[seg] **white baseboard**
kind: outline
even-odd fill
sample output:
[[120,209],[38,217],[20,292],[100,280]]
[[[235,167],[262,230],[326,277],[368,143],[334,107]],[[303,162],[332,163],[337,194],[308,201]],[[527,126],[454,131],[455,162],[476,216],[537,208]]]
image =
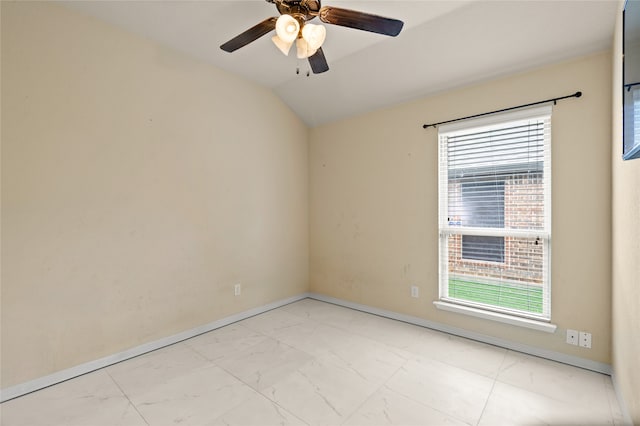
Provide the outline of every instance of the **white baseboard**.
[[470,339],[493,345],[571,365],[601,373],[611,375],[612,371],[611,365],[561,353],[490,336],[415,317],[352,302],[314,293],[310,293],[309,298],[334,304],[365,312],[427,328]]
[[613,385],[623,418],[623,426],[633,426],[634,424],[629,411],[622,394],[621,394],[617,379],[615,372],[611,376]]
[[482,334],[411,316],[314,293],[304,293],[302,294],[238,313],[186,331],[89,362],[20,384],[0,390],[0,402],[6,401],[108,366],[179,342],[233,323],[306,298],[310,298],[321,301],[424,327],[478,341],[583,368],[605,374],[612,375],[611,365],[514,342]]
[[129,349],[124,351],[82,364],[20,384],[0,390],[0,403],[56,384],[134,357],[162,348],[230,324],[309,297],[307,292],[299,295],[271,303],[226,317],[192,329]]

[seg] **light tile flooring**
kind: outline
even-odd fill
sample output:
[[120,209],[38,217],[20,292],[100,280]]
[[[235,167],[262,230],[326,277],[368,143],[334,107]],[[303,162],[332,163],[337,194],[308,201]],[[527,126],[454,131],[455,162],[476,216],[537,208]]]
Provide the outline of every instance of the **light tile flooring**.
[[1,404],[2,425],[281,425],[409,425],[622,424],[621,412],[608,376],[310,299],[306,299],[159,350]]

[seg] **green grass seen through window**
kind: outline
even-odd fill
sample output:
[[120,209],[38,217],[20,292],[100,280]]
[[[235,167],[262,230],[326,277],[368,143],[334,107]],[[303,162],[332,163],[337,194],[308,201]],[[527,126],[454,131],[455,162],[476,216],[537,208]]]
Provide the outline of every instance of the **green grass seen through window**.
[[499,285],[482,283],[458,279],[449,279],[449,297],[501,307],[535,313],[543,313],[542,294],[542,288],[538,286],[520,286],[503,284]]

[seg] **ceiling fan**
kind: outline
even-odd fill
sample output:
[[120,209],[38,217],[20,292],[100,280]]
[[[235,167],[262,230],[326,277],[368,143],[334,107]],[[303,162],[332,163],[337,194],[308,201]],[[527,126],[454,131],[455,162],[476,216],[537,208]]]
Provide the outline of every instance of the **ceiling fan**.
[[307,23],[318,17],[322,22],[390,36],[398,36],[403,26],[403,21],[352,10],[327,6],[321,7],[321,0],[265,0],[274,4],[281,16],[268,18],[221,45],[221,49],[227,52],[232,52],[254,41],[275,29],[277,34],[271,39],[274,43],[286,56],[295,41],[298,58],[308,58],[312,70],[314,74],[326,72],[329,68],[321,46],[324,41],[326,33],[324,26]]

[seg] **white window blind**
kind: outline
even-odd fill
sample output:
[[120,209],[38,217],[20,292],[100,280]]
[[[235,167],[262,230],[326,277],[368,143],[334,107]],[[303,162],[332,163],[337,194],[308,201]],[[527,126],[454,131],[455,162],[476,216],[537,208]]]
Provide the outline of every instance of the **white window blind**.
[[550,259],[551,119],[551,106],[502,114],[439,127],[439,156],[440,300],[529,318],[550,320]]

